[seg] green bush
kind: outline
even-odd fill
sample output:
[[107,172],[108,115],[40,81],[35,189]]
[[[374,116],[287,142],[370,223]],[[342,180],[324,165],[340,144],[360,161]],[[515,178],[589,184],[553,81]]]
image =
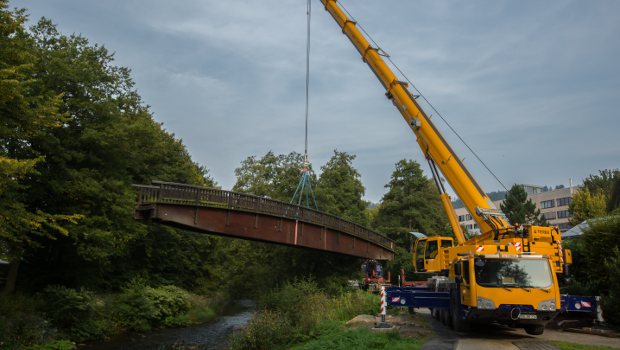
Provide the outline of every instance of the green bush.
[[278,348],[291,341],[291,332],[292,326],[287,318],[284,318],[276,312],[268,310],[263,310],[256,313],[247,325],[242,331],[233,333],[231,344],[231,350],[269,350]]
[[43,296],[45,303],[44,312],[57,328],[64,329],[69,329],[79,323],[91,318],[95,311],[95,301],[94,294],[88,291],[71,289],[61,286],[49,286],[44,289]]
[[139,281],[133,281],[126,287],[117,299],[115,309],[113,312],[115,318],[122,328],[138,331],[146,331],[159,326],[176,326],[185,324],[180,316],[187,312],[191,306],[190,297],[189,293],[182,289],[172,285],[159,287],[150,287]]
[[43,344],[32,346],[27,349],[28,350],[71,350],[76,349],[76,345],[74,342],[67,340],[57,340],[55,341]]
[[31,345],[43,343],[51,340],[55,337],[56,332],[46,320],[35,314],[19,312],[0,317],[0,349],[19,349]]
[[102,339],[113,332],[114,326],[112,320],[110,319],[103,300],[96,297],[94,293],[89,291],[72,289],[61,286],[47,286],[41,296],[45,302],[43,309],[47,317],[52,323],[56,327],[65,335],[74,340],[78,341]]
[[[318,287],[317,283],[310,279],[306,279],[287,283],[280,288],[263,295],[259,305],[266,310],[255,315],[246,330],[236,333],[233,337],[234,349],[258,349],[283,347],[289,344],[304,342],[315,338],[325,332],[324,326],[326,321],[333,321],[339,324],[359,314],[375,314],[379,305],[377,296],[357,290],[345,292],[341,290],[338,295],[330,296]],[[271,339],[271,334],[284,326],[288,327],[284,332]]]

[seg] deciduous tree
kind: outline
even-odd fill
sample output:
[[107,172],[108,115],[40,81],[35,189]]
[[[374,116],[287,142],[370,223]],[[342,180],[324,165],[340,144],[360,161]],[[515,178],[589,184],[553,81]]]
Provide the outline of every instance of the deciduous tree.
[[573,195],[572,200],[569,206],[569,212],[571,213],[571,217],[570,221],[572,225],[576,225],[586,220],[606,215],[606,195],[597,191],[593,193],[585,186],[580,189]]

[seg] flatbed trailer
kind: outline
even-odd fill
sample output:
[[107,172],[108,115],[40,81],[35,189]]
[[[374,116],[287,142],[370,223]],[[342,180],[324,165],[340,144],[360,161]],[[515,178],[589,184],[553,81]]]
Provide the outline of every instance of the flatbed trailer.
[[[537,311],[534,307],[518,306],[504,303],[490,313],[463,305],[453,296],[458,295],[457,291],[434,291],[431,283],[428,287],[390,287],[386,289],[388,307],[405,307],[410,309],[421,308],[428,308],[433,311],[433,315],[439,318],[439,310],[444,310],[451,316],[458,308],[460,320],[473,322],[480,321],[491,317],[501,323],[510,324],[517,320],[522,323],[529,319],[547,318],[552,319],[558,316],[568,319],[575,318],[586,318],[593,319],[600,318],[600,310],[597,296],[581,296],[565,294],[560,294],[561,306],[553,313]],[[446,317],[447,321],[453,317]]]

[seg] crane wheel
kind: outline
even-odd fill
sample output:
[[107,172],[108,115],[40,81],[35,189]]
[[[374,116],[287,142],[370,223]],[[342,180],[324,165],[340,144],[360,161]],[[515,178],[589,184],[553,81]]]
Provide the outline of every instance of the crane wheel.
[[524,329],[526,332],[527,333],[531,335],[539,335],[543,334],[545,328],[544,325],[527,325],[529,326],[525,326]]
[[470,324],[468,321],[464,320],[460,317],[460,308],[459,297],[454,290],[451,294],[451,303],[450,308],[451,312],[450,312],[452,327],[456,332],[466,332],[470,331]]

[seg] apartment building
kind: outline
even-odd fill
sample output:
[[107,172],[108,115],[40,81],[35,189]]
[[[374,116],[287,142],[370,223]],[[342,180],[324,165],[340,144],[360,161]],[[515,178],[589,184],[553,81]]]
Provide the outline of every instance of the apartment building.
[[[543,187],[531,185],[523,185],[529,199],[531,199],[542,214],[552,226],[558,226],[561,232],[565,232],[572,227],[569,222],[570,216],[568,209],[570,203],[573,195],[577,190],[576,186],[552,190],[545,190]],[[455,209],[458,220],[461,225],[465,227],[470,234],[479,234],[481,230],[465,207]],[[498,200],[493,202],[499,210],[503,200]]]

